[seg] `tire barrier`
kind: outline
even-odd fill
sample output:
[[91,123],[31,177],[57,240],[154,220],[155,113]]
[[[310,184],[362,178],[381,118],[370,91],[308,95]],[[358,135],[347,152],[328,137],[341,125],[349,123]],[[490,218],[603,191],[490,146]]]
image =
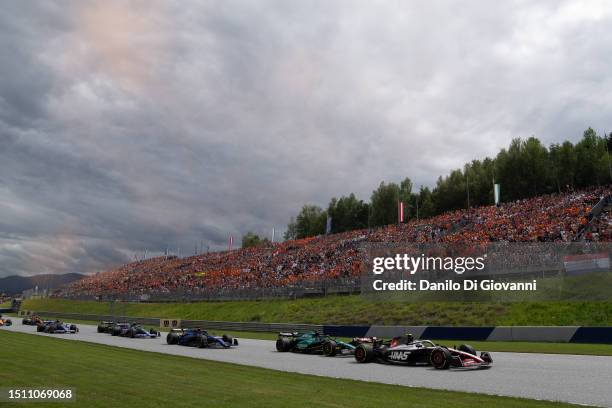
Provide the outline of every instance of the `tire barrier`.
[[355,337],[372,336],[388,338],[409,333],[419,339],[489,341],[567,342],[572,343],[591,343],[612,344],[612,327],[550,326],[514,326],[482,327],[429,326],[329,325],[296,324],[286,323],[234,322],[195,320],[185,320],[169,318],[159,318],[71,313],[40,311],[25,311],[29,314],[37,314],[43,317],[48,317],[69,320],[110,321],[128,321],[146,325],[163,326],[166,320],[169,328],[175,320],[178,326],[185,328],[199,327],[210,330],[244,331],[259,332],[306,331],[316,331],[333,336],[344,337]]

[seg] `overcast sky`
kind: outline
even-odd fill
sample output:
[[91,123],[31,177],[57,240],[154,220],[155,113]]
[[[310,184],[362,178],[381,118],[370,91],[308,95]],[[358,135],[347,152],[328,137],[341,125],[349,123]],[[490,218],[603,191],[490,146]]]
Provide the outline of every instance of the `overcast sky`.
[[494,154],[514,137],[537,136],[546,143],[578,139],[588,125],[600,132],[612,130],[612,2],[370,1],[263,1],[91,2],[3,0],[0,16],[0,275],[100,271],[128,261],[137,253],[163,251],[166,246],[192,255],[195,243],[222,249],[231,233],[238,244],[246,230],[269,235],[273,226],[281,233],[304,202],[325,206],[331,197],[352,192],[366,200],[381,180],[398,181],[408,175],[416,185],[433,185],[438,176],[472,159]]

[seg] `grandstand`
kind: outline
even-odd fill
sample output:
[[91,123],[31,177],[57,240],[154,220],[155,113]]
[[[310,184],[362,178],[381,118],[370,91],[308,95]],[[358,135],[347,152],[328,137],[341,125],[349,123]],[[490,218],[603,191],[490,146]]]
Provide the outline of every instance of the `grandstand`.
[[127,264],[113,270],[96,274],[70,284],[56,292],[54,296],[71,297],[142,297],[155,296],[205,298],[231,293],[266,291],[281,296],[298,296],[308,292],[309,288],[357,288],[363,263],[359,248],[365,243],[428,243],[535,242],[612,241],[612,231],[610,209],[610,185],[571,192],[541,196],[502,204],[498,206],[486,206],[449,212],[429,219],[413,220],[407,223],[370,230],[358,230],[230,251],[207,253],[185,258],[169,257],[158,257]]

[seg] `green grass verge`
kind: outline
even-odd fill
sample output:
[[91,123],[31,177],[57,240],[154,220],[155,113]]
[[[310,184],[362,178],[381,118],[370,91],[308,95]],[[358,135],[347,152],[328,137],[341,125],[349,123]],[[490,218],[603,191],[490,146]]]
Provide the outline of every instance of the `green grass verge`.
[[0,309],[11,308],[12,305],[10,301],[2,303],[0,303]]
[[[67,406],[100,407],[132,407],[136,406],[157,407],[179,406],[258,407],[316,406],[329,407],[369,407],[387,405],[422,407],[448,407],[450,402],[455,407],[472,407],[476,404],[499,407],[556,407],[573,405],[532,400],[423,389],[295,374],[231,364],[116,348],[107,346],[0,331],[0,346],[3,351],[3,368],[0,372],[0,383],[5,387],[70,387],[76,389],[77,401]],[[37,403],[36,406],[60,406],[56,403]],[[21,406],[17,403],[5,405]]]
[[[546,326],[580,325],[585,326],[612,326],[612,302],[538,302],[492,303],[429,302],[425,303],[377,302],[369,301],[358,295],[350,296],[330,296],[322,298],[286,300],[178,303],[115,303],[113,313],[134,316],[180,318],[184,319],[259,322],[282,322],[326,324],[440,325],[467,326],[519,326],[523,325]],[[61,299],[32,299],[23,302],[22,309],[95,314],[110,314],[109,302],[77,301]]]

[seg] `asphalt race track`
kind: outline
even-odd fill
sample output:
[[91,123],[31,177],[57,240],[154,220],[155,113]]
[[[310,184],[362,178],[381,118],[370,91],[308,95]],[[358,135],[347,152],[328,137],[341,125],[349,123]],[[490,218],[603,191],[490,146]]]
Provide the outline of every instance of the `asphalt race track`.
[[130,339],[97,333],[94,325],[79,325],[80,332],[76,334],[53,335],[36,333],[36,327],[22,325],[15,317],[14,325],[0,329],[102,344],[154,352],[220,361],[314,375],[370,381],[408,386],[413,386],[559,401],[607,407],[612,407],[612,357],[567,355],[552,355],[492,352],[494,363],[492,368],[485,370],[438,370],[428,367],[412,367],[392,366],[373,363],[367,364],[357,364],[352,356],[330,357],[276,352],[274,342],[265,340],[239,339],[240,345],[232,349],[200,349],[166,344],[164,332],[159,339]]

